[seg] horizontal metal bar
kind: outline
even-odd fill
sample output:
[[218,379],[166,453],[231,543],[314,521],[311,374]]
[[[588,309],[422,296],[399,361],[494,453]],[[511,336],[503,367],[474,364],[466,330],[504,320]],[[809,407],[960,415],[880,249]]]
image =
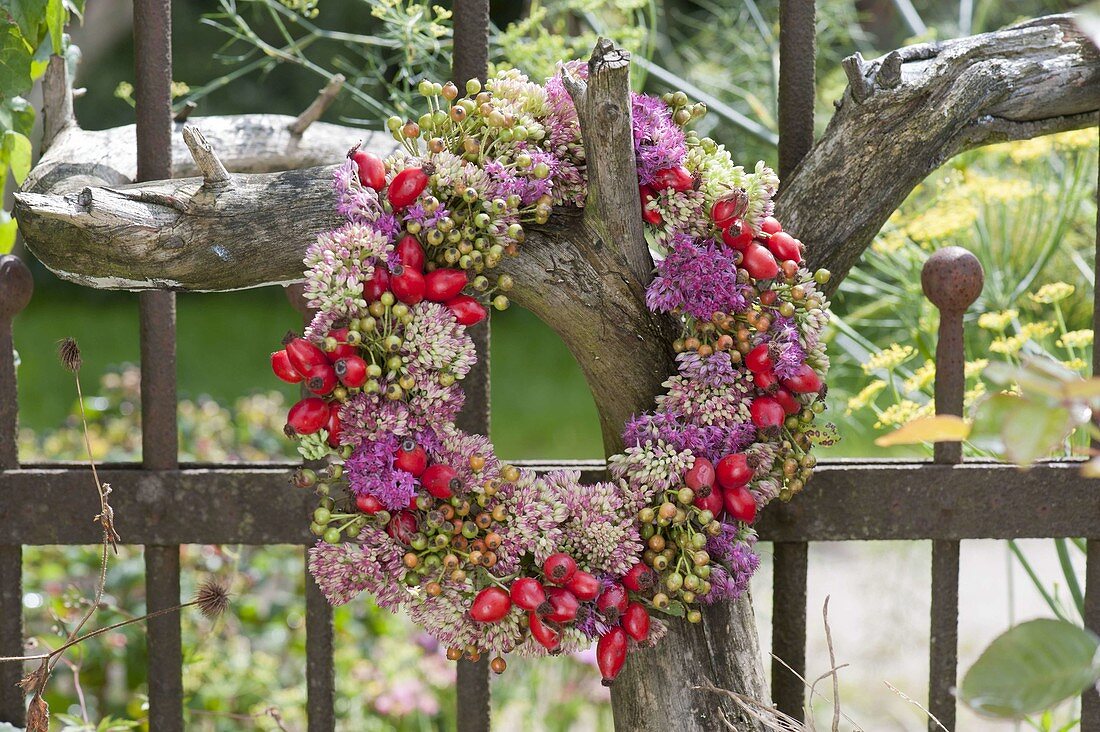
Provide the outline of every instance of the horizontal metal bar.
[[[1027,471],[991,463],[944,465],[918,462],[821,462],[808,489],[789,504],[773,504],[764,511],[758,526],[762,539],[782,542],[803,541],[1009,538],[1088,536],[1100,523],[1099,484],[1079,477],[1080,462],[1045,463]],[[313,494],[289,486],[290,465],[187,467],[177,471],[146,471],[136,467],[105,466],[99,475],[113,486],[112,501],[124,544],[301,544],[311,542],[306,517],[315,505]],[[0,472],[0,544],[97,544],[100,537],[92,518],[98,511],[98,501],[87,470],[77,467],[30,467]],[[601,478],[601,461],[517,463],[538,469],[577,469],[587,482]]]

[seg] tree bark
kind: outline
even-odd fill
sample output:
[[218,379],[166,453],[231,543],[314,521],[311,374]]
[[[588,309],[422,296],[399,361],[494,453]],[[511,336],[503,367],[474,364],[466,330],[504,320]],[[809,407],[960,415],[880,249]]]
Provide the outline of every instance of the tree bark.
[[[59,276],[94,286],[124,289],[226,290],[299,280],[304,249],[318,233],[339,223],[332,209],[331,166],[274,173],[271,166],[302,167],[338,159],[363,132],[316,123],[305,132],[316,140],[308,146],[287,137],[290,118],[252,117],[195,119],[230,174],[225,181],[207,158],[206,176],[132,185],[132,127],[91,134],[65,124],[33,173],[28,191],[17,195],[15,213],[29,248]],[[904,49],[869,64],[856,56],[844,62],[851,82],[827,131],[791,178],[778,202],[778,217],[807,243],[812,265],[834,269],[833,287],[848,272],[890,213],[923,178],[953,154],[980,145],[1095,124],[1100,103],[1100,58],[1067,16],[1051,16],[991,34]],[[650,408],[663,380],[673,371],[669,322],[648,312],[643,295],[652,267],[641,231],[631,143],[626,57],[609,45],[599,44],[591,58],[588,84],[569,79],[581,121],[593,191],[585,211],[558,210],[547,226],[530,230],[521,255],[501,265],[517,282],[512,298],[553,327],[573,353],[593,390],[608,455],[621,449],[620,428],[630,415]],[[750,600],[708,608],[700,625],[672,622],[669,637],[657,648],[633,654],[612,693],[619,730],[666,728],[695,731],[724,729],[717,708],[740,729],[757,729],[725,700],[692,688],[707,683],[764,700],[766,691]],[[197,171],[179,145],[176,172]],[[90,140],[117,151],[114,159],[87,148]],[[381,150],[392,145],[380,134],[368,142]],[[200,159],[212,151],[198,143]]]

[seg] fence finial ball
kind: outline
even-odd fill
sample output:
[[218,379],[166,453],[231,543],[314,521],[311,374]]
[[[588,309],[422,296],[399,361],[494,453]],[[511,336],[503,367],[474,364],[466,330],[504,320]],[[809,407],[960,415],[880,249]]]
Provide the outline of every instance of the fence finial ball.
[[963,312],[980,296],[984,282],[984,271],[978,259],[966,249],[955,246],[948,246],[937,251],[926,261],[922,269],[921,277],[922,287],[925,295],[940,311]]
[[30,271],[20,258],[13,255],[1,255],[0,260],[0,318],[11,319],[28,305],[33,291],[33,278]]

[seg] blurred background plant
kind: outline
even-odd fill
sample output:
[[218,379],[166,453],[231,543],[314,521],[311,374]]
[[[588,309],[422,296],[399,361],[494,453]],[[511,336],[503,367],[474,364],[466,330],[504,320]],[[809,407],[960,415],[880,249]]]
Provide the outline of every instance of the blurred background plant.
[[[994,390],[984,372],[987,364],[1043,353],[1085,375],[1091,363],[1097,136],[1090,130],[967,152],[930,176],[900,207],[834,300],[837,323],[831,335],[830,413],[844,439],[827,456],[926,456],[923,447],[877,448],[873,439],[928,411],[937,316],[920,292],[919,267],[940,246],[961,245],[977,254],[987,272],[985,293],[967,316],[968,402]],[[345,123],[378,128],[388,114],[410,114],[418,79],[449,75],[450,7],[406,0],[175,0],[175,104],[198,103],[196,115],[253,112],[298,114],[333,73],[349,79],[328,118]],[[590,0],[507,2],[492,2],[493,66],[515,66],[538,78],[553,72],[558,57],[584,56],[598,32],[612,37],[635,52],[637,86],[656,93],[678,88],[711,107],[700,130],[726,143],[737,160],[776,162],[779,0]],[[193,729],[299,728],[302,718],[304,637],[300,549],[186,547],[186,576],[229,568],[237,574],[235,612],[220,621],[217,646],[186,624],[188,708]],[[285,459],[290,454],[278,431],[293,391],[270,378],[265,361],[274,337],[299,324],[278,287],[249,292],[179,296],[180,443],[184,459],[206,461]],[[136,372],[120,365],[138,358],[136,296],[83,289],[59,281],[35,264],[36,295],[16,322],[24,461],[80,458],[70,395],[58,386],[52,344],[66,334],[83,336],[86,377],[103,381],[88,396],[94,450],[102,460],[135,460],[140,450]],[[579,370],[556,336],[529,314],[517,308],[493,316],[493,440],[504,457],[578,458],[599,457],[602,445],[595,409]],[[346,729],[425,729],[452,723],[451,671],[405,621],[358,602],[337,612],[340,719]],[[818,0],[818,125],[823,127],[846,82],[837,62],[856,50],[870,57],[908,42],[991,30],[1022,18],[1074,8],[1077,0]],[[525,727],[534,719],[546,729],[607,728],[611,715],[593,672],[574,658],[528,665],[518,660],[494,691],[496,719],[502,729]],[[76,100],[77,117],[90,130],[132,122],[133,61],[126,0],[97,0],[71,33],[83,56],[75,82],[88,91]],[[92,727],[104,720],[142,720],[143,634],[135,627],[74,657]],[[53,620],[77,612],[67,587],[94,582],[94,551],[35,547],[26,553],[27,609],[32,632],[49,641]],[[1079,541],[1052,547],[1053,574],[1017,546],[1013,560],[1050,604],[1048,613],[1080,623],[1070,577],[1080,577]],[[111,572],[109,619],[142,612],[143,575],[138,550],[127,550]],[[71,709],[73,730],[84,724],[73,680],[57,679],[50,702],[55,710]],[[878,696],[862,714],[859,694],[844,690],[851,711],[867,725],[888,728],[904,712],[880,713]],[[876,567],[913,550],[898,543],[887,548],[815,547],[814,554],[858,551]],[[1009,619],[1026,590],[1008,583]],[[917,712],[901,728],[924,726]],[[0,97],[9,100],[7,80],[0,74]],[[1078,435],[1061,452],[1085,444]]]

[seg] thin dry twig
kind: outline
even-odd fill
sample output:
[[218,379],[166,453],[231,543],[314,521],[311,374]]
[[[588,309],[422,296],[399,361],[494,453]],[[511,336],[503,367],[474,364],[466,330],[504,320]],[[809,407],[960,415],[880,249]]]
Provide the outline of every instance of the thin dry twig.
[[[810,728],[786,714],[772,707],[746,696],[733,691],[716,687],[712,685],[700,685],[692,688],[698,690],[725,695],[730,698],[740,710],[772,732],[810,732]],[[736,732],[737,728],[726,716],[720,707],[717,712],[719,717],[728,728]]]
[[884,681],[884,684],[893,692],[905,701],[915,706],[925,714],[944,732],[951,732],[940,720],[918,701],[912,698],[897,688],[888,681]]
[[834,648],[832,640],[831,629],[828,618],[828,611],[830,596],[826,596],[823,607],[823,621],[829,655],[833,685],[833,713],[832,732],[839,732],[840,712],[839,677],[838,676]]

